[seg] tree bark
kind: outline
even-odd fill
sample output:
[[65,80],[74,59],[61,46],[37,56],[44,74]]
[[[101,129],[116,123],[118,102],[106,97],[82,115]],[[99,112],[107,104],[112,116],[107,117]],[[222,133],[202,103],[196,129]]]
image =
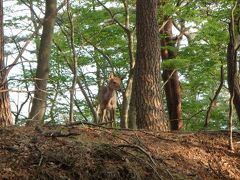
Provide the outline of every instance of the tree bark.
[[[177,70],[172,69],[164,69],[162,75],[163,80],[165,84],[164,87],[165,92],[166,96],[168,111],[169,118],[171,130],[178,130],[182,128],[183,126],[182,116],[181,101],[181,92],[179,79]],[[167,22],[164,26],[160,33],[161,33],[162,37],[161,42],[161,54],[163,61],[167,61],[167,60],[175,58],[177,54],[176,53],[175,46],[175,42],[173,39],[172,28],[173,24],[172,23],[172,19],[168,19],[170,18],[168,17],[163,18],[168,21]],[[169,48],[167,47],[171,47],[171,49]]]
[[[128,112],[128,128],[133,129],[137,129],[136,116],[136,99],[135,101],[136,95],[136,86],[135,79],[133,76],[132,89],[130,101]],[[134,68],[129,72],[132,73],[134,76],[134,69],[136,68]]]
[[233,143],[233,122],[232,118],[233,110],[233,105],[234,95],[234,91],[233,94],[230,95],[229,104],[229,111],[228,124],[229,138],[228,140],[229,144],[229,148],[230,150],[234,150]]
[[135,86],[136,94],[136,103],[137,123],[139,129],[159,130],[163,131],[168,130],[168,124],[165,115],[164,108],[162,102],[160,87],[161,78],[160,75],[160,42],[158,30],[157,19],[157,0],[137,0],[136,5],[136,21],[137,43],[137,53],[135,75],[136,88]]
[[41,37],[41,39],[37,61],[37,67],[35,85],[35,91],[31,109],[29,116],[29,120],[27,124],[28,125],[34,125],[43,124],[43,118],[45,113],[46,107],[47,86],[47,82],[49,75],[49,60],[51,52],[51,48],[53,32],[56,15],[56,4],[57,4],[56,0],[46,0],[45,19],[44,17],[43,26],[43,31]]
[[237,80],[239,76],[239,70],[236,68],[239,67],[239,63],[237,60],[237,55],[240,45],[240,35],[239,31],[240,15],[239,17],[240,9],[240,2],[238,1],[237,1],[234,8],[232,10],[232,15],[231,20],[229,24],[229,33],[230,37],[227,49],[227,68],[228,80],[229,92],[232,97],[234,93],[233,103],[235,107],[238,117],[239,121],[240,119],[240,91],[239,83],[237,83]]
[[70,9],[71,9],[71,6],[68,0],[67,2],[67,10],[68,18],[70,25],[69,29],[70,33],[70,44],[72,56],[71,64],[72,68],[73,77],[72,82],[72,86],[71,86],[69,94],[70,94],[70,102],[69,119],[69,123],[73,123],[75,121],[74,116],[74,107],[75,101],[74,97],[76,93],[76,83],[78,74],[77,71],[77,65],[78,67],[76,51],[74,44],[75,44],[74,38],[75,34],[74,32],[75,28],[74,26],[72,13]]
[[4,61],[4,42],[3,17],[3,1],[1,0],[0,3],[0,127],[4,127],[8,126],[13,125],[13,121],[11,112],[9,94],[8,89],[8,85],[6,79],[6,71]]
[[[133,92],[134,94],[133,87],[134,69],[135,64],[135,60],[133,50],[133,33],[129,31],[127,32],[128,38],[128,51],[130,63],[130,70],[128,78],[127,86],[125,91],[123,93],[123,98],[122,111],[122,115],[120,125],[121,128],[127,128],[129,124],[129,121],[134,121],[134,118],[130,114],[131,118],[129,118],[129,113],[131,113],[131,111],[129,111],[129,109],[132,104],[130,104],[132,96]],[[130,122],[130,124],[134,123],[135,122]]]

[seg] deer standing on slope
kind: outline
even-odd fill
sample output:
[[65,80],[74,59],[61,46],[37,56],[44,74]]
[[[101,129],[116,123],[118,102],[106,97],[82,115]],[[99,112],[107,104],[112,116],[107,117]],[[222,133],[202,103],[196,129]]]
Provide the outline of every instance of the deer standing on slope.
[[109,81],[107,86],[103,87],[100,93],[100,122],[107,123],[109,123],[111,127],[115,126],[116,111],[117,105],[117,96],[116,91],[120,89],[120,85],[122,80],[123,79],[111,73],[109,76]]

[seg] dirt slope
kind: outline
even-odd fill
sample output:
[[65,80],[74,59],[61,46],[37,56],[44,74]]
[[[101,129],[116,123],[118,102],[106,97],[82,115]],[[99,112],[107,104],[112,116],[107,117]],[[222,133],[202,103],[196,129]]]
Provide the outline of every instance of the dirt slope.
[[0,179],[104,179],[189,179],[240,179],[240,134],[234,134],[234,143],[235,151],[230,151],[227,147],[227,134],[223,132],[178,133],[155,133],[143,131],[138,131],[116,130],[101,128],[95,128],[87,126],[77,126],[67,127],[59,126],[57,127],[31,128],[21,127],[13,127],[0,130]]

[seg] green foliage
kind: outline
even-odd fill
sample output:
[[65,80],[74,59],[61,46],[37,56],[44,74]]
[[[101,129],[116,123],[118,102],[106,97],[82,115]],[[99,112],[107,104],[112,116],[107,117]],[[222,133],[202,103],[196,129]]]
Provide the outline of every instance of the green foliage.
[[190,59],[185,59],[173,58],[175,59],[170,59],[162,62],[161,65],[162,69],[173,69],[171,70],[175,69],[178,70],[185,69],[188,65],[189,67],[189,65],[191,61]]
[[[233,1],[222,0],[210,2],[206,0],[180,1],[174,0],[172,1],[166,1],[164,5],[159,6],[159,23],[164,16],[170,16],[179,27],[184,24],[186,29],[192,35],[192,39],[188,42],[184,39],[180,48],[177,53],[177,57],[163,62],[162,61],[161,68],[166,69],[177,69],[180,77],[183,115],[186,130],[197,130],[203,127],[207,109],[212,98],[220,82],[220,68],[223,64],[225,70],[224,85],[226,85],[226,53],[227,43],[229,38],[227,29]],[[114,21],[109,12],[99,2],[92,0],[90,1],[84,0],[82,1],[71,1],[70,13],[72,17],[74,29],[74,47],[78,67],[77,72],[78,81],[82,86],[76,85],[75,107],[74,108],[76,119],[81,120],[86,118],[91,121],[93,116],[88,103],[82,91],[84,90],[91,104],[96,108],[96,98],[100,87],[98,83],[106,80],[110,72],[114,71],[122,76],[127,77],[129,72],[129,52],[126,32],[118,23],[125,26],[126,12],[123,5],[123,1],[117,0],[107,0],[101,1],[110,10],[116,21]],[[48,84],[48,90],[47,109],[45,118],[53,124],[64,123],[69,115],[69,90],[72,84],[73,74],[71,70],[74,58],[73,50],[71,46],[71,32],[68,12],[65,6],[59,11],[55,28],[51,59],[50,64],[51,66]],[[11,7],[5,7],[5,30],[12,33],[5,33],[6,37],[5,41],[6,45],[7,56],[13,56],[18,53],[16,46],[21,47],[24,42],[29,39],[34,30],[33,22],[38,22],[36,17],[31,17],[28,8],[23,2],[29,5],[29,2],[32,2],[37,15],[42,18],[44,9],[43,2],[37,1],[16,1],[22,9],[28,9],[27,13],[18,14],[13,16],[15,8]],[[39,42],[39,35],[36,35],[32,40],[33,49],[28,49],[31,56],[24,54],[22,59],[23,63],[18,66],[18,73],[11,75],[9,84],[10,88],[19,87],[25,89],[33,86],[33,79],[36,69],[37,49]],[[221,91],[218,99],[217,104],[214,108],[211,116],[209,129],[219,129],[225,125],[228,117],[228,92],[225,86]],[[129,5],[129,29],[134,31],[135,23],[135,1],[128,1]],[[165,46],[170,50],[177,50],[169,46]],[[18,29],[18,33],[13,33],[15,29]],[[179,34],[175,28],[174,33]],[[124,88],[126,85],[126,78],[124,82]],[[19,113],[23,115],[24,111]]]
[[[128,67],[128,58],[127,37],[125,32],[117,23],[113,21],[110,15],[100,4],[88,1],[84,1],[80,4],[76,4],[70,9],[73,17],[75,50],[77,55],[78,73],[78,79],[82,85],[94,106],[97,92],[96,87],[97,82],[96,77],[97,65],[103,77],[107,78],[109,73],[114,69],[116,72],[127,73]],[[72,81],[72,73],[69,69],[73,61],[73,52],[70,43],[70,21],[66,10],[58,16],[62,19],[58,19],[57,26],[54,36],[54,42],[55,46],[53,46],[51,66],[52,67],[51,72],[48,92],[52,92],[49,97],[50,98],[56,94],[56,84],[60,84],[59,91],[69,93],[64,89],[68,89],[71,85]],[[81,114],[77,108],[75,114],[77,119],[83,119],[83,115],[90,120],[92,115],[87,103],[83,95],[78,93],[78,96],[75,102],[77,107],[81,109]],[[112,13],[117,15],[115,17],[119,23],[124,24],[124,20],[125,20],[123,7],[121,1],[119,1],[117,6],[108,7]],[[58,114],[63,104],[68,110],[69,97],[59,93],[57,96],[63,96],[61,107],[53,98],[54,106],[59,106],[59,108],[53,108],[50,114]],[[78,85],[76,87],[77,92],[79,92]],[[55,120],[60,118],[54,116]],[[130,20],[134,19],[131,15]],[[130,21],[133,26],[135,24]]]

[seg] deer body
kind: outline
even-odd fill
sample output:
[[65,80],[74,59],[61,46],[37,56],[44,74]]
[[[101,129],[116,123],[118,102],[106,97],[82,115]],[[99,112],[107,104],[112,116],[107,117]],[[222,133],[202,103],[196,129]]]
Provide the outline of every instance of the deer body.
[[108,86],[102,88],[100,95],[100,122],[105,123],[109,123],[111,126],[115,125],[115,120],[117,104],[117,96],[116,92],[120,87],[121,82],[121,78],[117,77],[112,74],[109,77],[109,81]]

